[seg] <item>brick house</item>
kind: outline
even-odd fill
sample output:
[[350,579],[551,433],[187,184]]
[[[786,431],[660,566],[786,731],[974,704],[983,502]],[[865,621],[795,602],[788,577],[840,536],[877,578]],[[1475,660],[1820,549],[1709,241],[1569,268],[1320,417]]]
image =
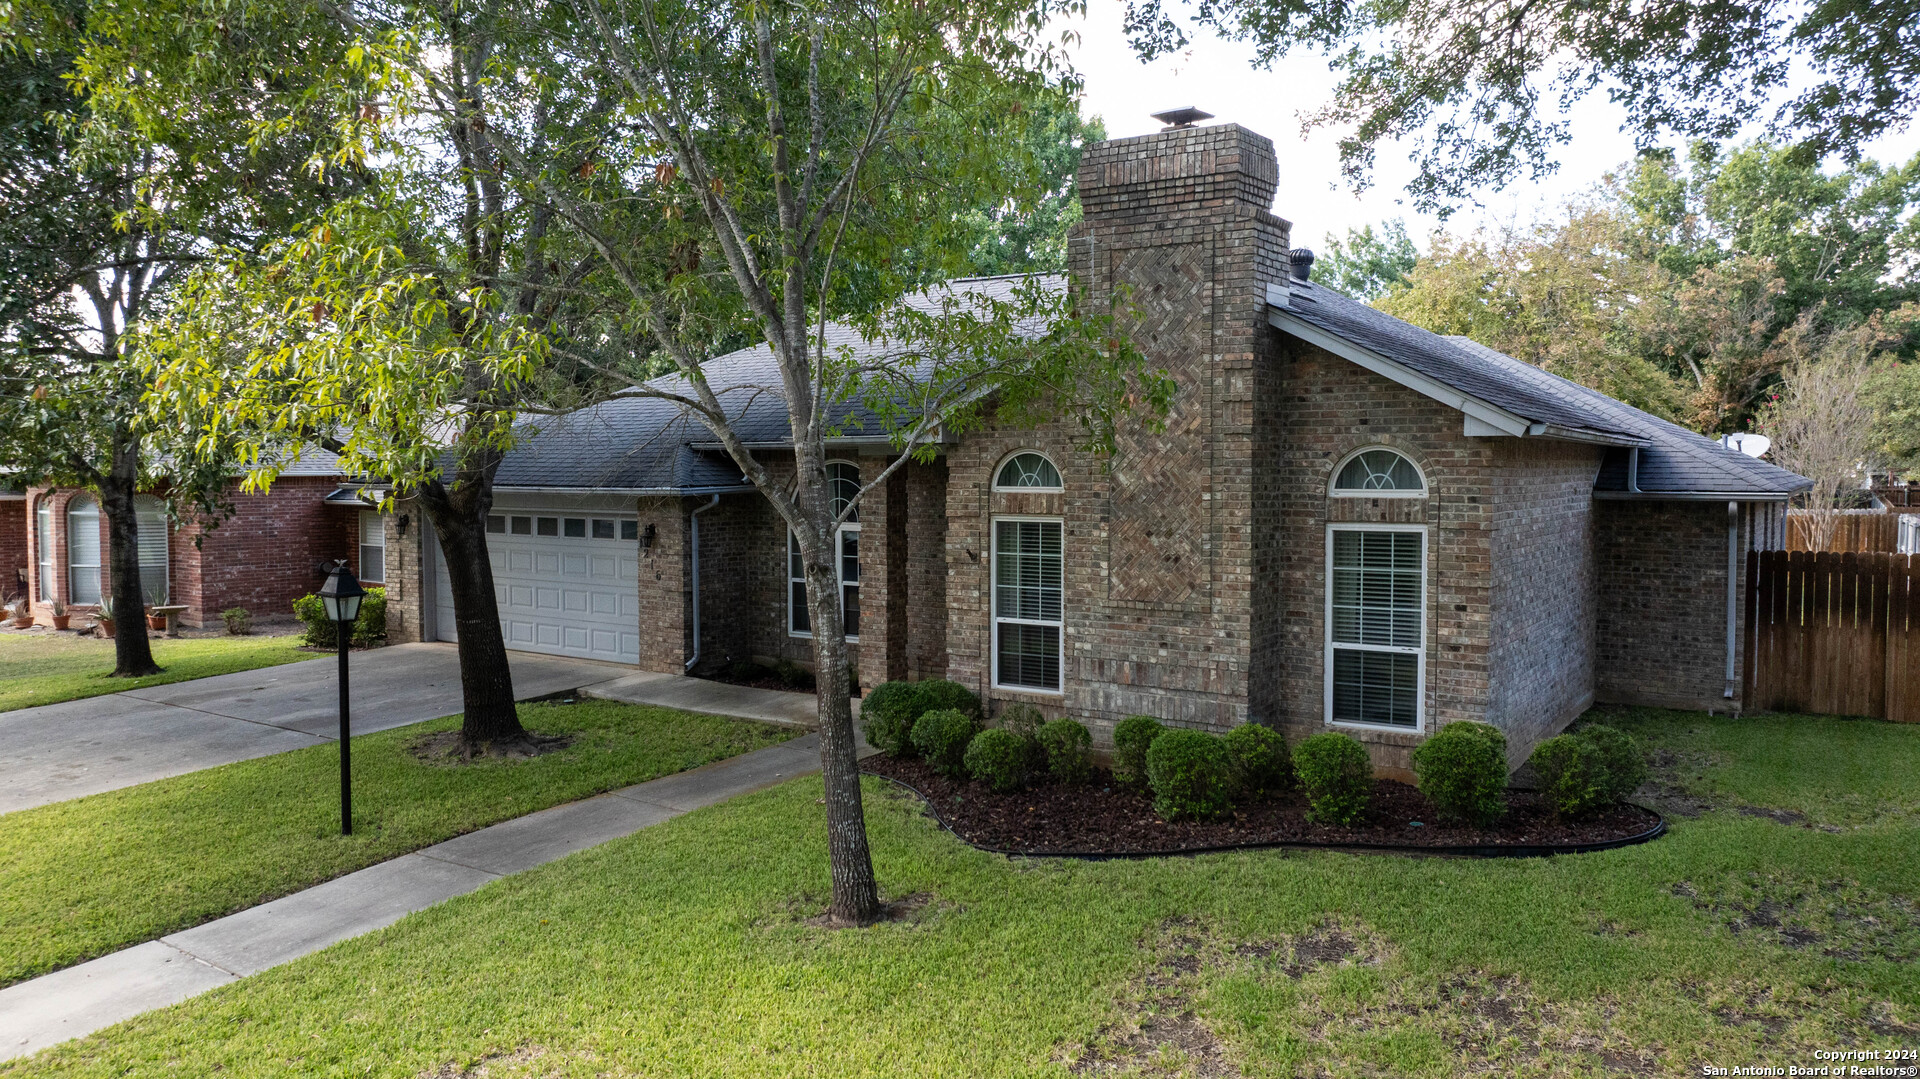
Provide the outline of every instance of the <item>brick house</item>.
[[[860,683],[945,676],[974,688],[996,708],[1018,700],[1086,721],[1103,743],[1117,720],[1137,712],[1212,731],[1262,721],[1296,738],[1335,727],[1365,742],[1383,772],[1405,772],[1410,747],[1454,719],[1486,720],[1508,731],[1515,762],[1597,700],[1736,709],[1742,553],[1781,542],[1785,501],[1805,480],[1467,340],[1437,337],[1311,282],[1311,254],[1290,250],[1289,224],[1269,211],[1279,171],[1270,141],[1234,125],[1184,126],[1089,147],[1077,176],[1085,217],[1074,238],[1072,274],[1098,296],[1124,285],[1144,315],[1136,340],[1180,385],[1164,430],[1127,429],[1111,462],[1074,450],[1072,424],[1026,429],[992,424],[944,444],[933,464],[910,463],[866,497],[841,537],[843,596]],[[491,547],[508,647],[593,656],[673,673],[743,658],[810,658],[785,527],[703,429],[658,398],[620,398],[551,423],[507,457],[499,475]],[[768,353],[749,349],[710,363],[708,374],[750,446],[776,472],[791,467],[784,408]],[[394,546],[388,627],[394,639],[449,639],[453,621],[427,529]],[[833,444],[832,483],[850,493],[891,459],[886,439],[857,432]],[[1006,291],[1013,278],[954,281],[956,290]]]
[[[291,615],[293,599],[316,590],[324,579],[320,566],[343,557],[372,583],[381,583],[386,521],[360,500],[329,454],[310,450],[263,494],[243,493],[236,480],[228,496],[235,513],[214,528],[169,522],[163,489],[136,498],[143,584],[149,604],[184,605],[179,621],[190,626],[218,625],[223,609],[244,607],[257,618]],[[34,487],[0,500],[0,570],[5,576],[0,592],[28,595],[42,624],[47,623],[55,600],[68,604],[82,626],[109,590],[107,521],[96,496],[85,490]]]

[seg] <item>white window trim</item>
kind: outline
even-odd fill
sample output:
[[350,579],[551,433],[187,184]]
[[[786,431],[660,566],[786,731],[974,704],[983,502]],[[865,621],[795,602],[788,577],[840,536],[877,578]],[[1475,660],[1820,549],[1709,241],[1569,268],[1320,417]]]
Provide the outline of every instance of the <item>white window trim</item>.
[[[1035,449],[1018,449],[1003,456],[993,467],[991,490],[995,492],[1008,493],[1062,493],[1064,489],[1064,474],[1057,462],[1049,455]],[[1062,484],[1050,487],[1004,486],[999,483],[1000,474],[1013,459],[1028,454],[1038,456],[1047,461],[1062,478]]]
[[[138,526],[156,525],[152,532],[142,531],[140,542],[143,546],[155,543],[156,535],[161,557],[159,562],[150,562],[143,556],[151,551],[135,553],[140,566],[142,593],[150,598],[155,594],[154,583],[147,578],[148,569],[159,569],[159,602],[153,606],[171,604],[171,530],[165,502],[151,495],[139,495],[135,497],[136,520]],[[142,517],[147,518],[143,525],[139,522]],[[109,556],[103,553],[103,560]]]
[[57,594],[57,565],[53,548],[53,539],[57,530],[54,521],[53,498],[52,494],[43,494],[37,504],[35,516],[36,569],[35,580],[37,603],[48,604],[54,602]]
[[[364,575],[366,558],[365,550],[370,547],[378,547],[381,552],[381,575],[377,577],[360,577],[363,582],[385,585],[386,549],[385,533],[387,525],[385,516],[374,510],[363,510],[357,524],[356,562]],[[381,542],[377,544],[367,542],[367,530],[366,523],[370,516],[381,523]]]
[[[990,683],[993,689],[1011,692],[1060,697],[1065,695],[1067,666],[1065,625],[1066,595],[1064,580],[1067,557],[1064,518],[1056,516],[1003,515],[989,517],[990,559],[988,569],[988,586],[990,598]],[[1062,553],[1062,602],[1060,619],[1056,621],[1016,618],[1002,618],[998,613],[997,565],[998,561],[998,524],[1004,522],[1034,522],[1055,524],[1061,528]],[[1059,655],[1060,687],[1055,689],[1001,683],[999,676],[999,625],[1003,620],[1013,624],[1052,626],[1059,630]],[[1038,490],[1031,488],[1018,488],[1023,491]]]
[[[67,603],[75,604],[74,574],[76,570],[90,569],[94,572],[96,597],[90,600],[80,601],[77,605],[94,606],[109,594],[103,566],[109,554],[107,543],[98,537],[99,528],[105,518],[98,500],[88,495],[81,495],[68,500],[62,511],[66,526],[67,569],[66,578]],[[91,516],[98,545],[95,555],[97,562],[89,564],[77,564],[73,557],[75,503],[82,501],[91,508],[90,512],[82,511],[81,516]]]
[[[1395,447],[1379,444],[1370,444],[1353,450],[1338,461],[1329,475],[1327,491],[1330,497],[1347,498],[1359,498],[1422,499],[1429,496],[1430,485],[1423,468],[1410,455]],[[1343,490],[1336,486],[1339,476],[1348,463],[1365,453],[1382,450],[1390,452],[1407,461],[1419,477],[1421,485],[1418,490]]]
[[[1416,734],[1426,732],[1427,648],[1430,598],[1429,591],[1430,527],[1423,524],[1383,524],[1344,522],[1328,524],[1325,542],[1323,568],[1323,723],[1328,726]],[[1344,532],[1408,532],[1421,534],[1419,637],[1420,645],[1416,648],[1382,645],[1335,644],[1332,634],[1334,534]],[[1334,655],[1336,648],[1417,655],[1416,724],[1411,727],[1334,719],[1333,701],[1334,685]]]
[[[793,585],[797,582],[804,584],[804,577],[796,578],[792,576],[791,560],[796,538],[790,526],[786,533],[788,541],[782,552],[783,578],[785,583],[786,601],[786,621],[787,633],[790,638],[811,639],[813,635],[810,630],[804,631],[794,629]],[[844,620],[844,602],[846,585],[841,558],[842,534],[850,532],[857,535],[862,530],[858,520],[842,525],[836,532],[834,543],[834,559],[836,582],[836,593]],[[859,634],[848,634],[844,639],[849,643],[857,644],[860,640]],[[864,581],[856,581],[856,587],[862,586]]]

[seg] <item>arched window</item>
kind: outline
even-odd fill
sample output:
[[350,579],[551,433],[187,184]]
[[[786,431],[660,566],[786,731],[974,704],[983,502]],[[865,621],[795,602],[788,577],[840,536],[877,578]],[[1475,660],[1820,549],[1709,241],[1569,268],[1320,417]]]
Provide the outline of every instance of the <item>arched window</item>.
[[150,495],[138,495],[133,498],[138,538],[139,571],[143,598],[147,604],[156,606],[167,604],[169,596],[169,537],[170,529],[165,501]]
[[[862,487],[858,465],[845,462],[832,462],[828,467],[830,510],[836,517],[857,501]],[[856,507],[854,511],[848,518],[848,523],[858,522],[858,511]]]
[[55,567],[53,548],[54,538],[53,496],[49,494],[42,496],[38,504],[36,515],[36,535],[37,591],[36,600],[41,603],[52,603],[55,599],[54,579]]
[[[830,462],[827,470],[831,511],[837,516],[853,505],[853,510],[836,532],[835,549],[844,630],[849,641],[857,641],[860,630],[860,576],[859,553],[860,526],[857,502],[862,486],[858,465],[847,462]],[[789,588],[789,635],[799,637],[811,636],[811,620],[807,605],[804,564],[797,538],[790,530],[787,557]]]
[[1036,452],[1023,452],[1017,454],[1005,462],[998,471],[994,484],[995,490],[1026,490],[1057,491],[1062,489],[1062,479],[1058,470],[1050,460]]
[[69,581],[68,602],[74,604],[98,604],[101,597],[101,550],[100,515],[97,503],[90,496],[78,495],[69,502],[66,511]]
[[1334,495],[1351,496],[1416,496],[1425,494],[1425,484],[1419,469],[1407,458],[1392,450],[1381,448],[1361,450],[1345,461],[1336,471],[1332,490]]

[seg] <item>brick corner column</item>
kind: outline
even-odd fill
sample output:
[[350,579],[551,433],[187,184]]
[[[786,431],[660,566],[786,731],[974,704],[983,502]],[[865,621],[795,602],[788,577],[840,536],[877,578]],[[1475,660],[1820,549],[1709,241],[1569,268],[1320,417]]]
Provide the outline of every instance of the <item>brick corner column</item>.
[[639,539],[637,593],[638,597],[639,665],[644,670],[681,675],[691,652],[691,556],[688,508],[683,499],[672,496],[640,499],[637,504]]

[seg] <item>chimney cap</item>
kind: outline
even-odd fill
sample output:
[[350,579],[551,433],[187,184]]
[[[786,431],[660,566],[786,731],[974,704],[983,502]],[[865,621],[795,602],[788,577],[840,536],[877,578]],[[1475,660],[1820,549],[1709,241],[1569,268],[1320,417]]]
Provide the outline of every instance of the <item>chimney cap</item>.
[[1150,114],[1153,118],[1160,121],[1170,129],[1175,128],[1189,127],[1199,121],[1213,118],[1213,114],[1189,105]]

